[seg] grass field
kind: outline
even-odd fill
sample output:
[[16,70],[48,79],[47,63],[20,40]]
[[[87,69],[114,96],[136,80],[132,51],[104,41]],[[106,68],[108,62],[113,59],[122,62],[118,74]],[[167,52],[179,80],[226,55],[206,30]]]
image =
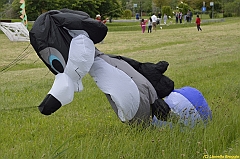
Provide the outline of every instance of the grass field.
[[120,122],[104,95],[98,88],[89,75],[83,78],[84,91],[76,93],[73,102],[61,108],[55,113],[50,116],[45,116],[40,113],[37,108],[50,89],[55,78],[47,69],[31,47],[28,42],[10,42],[4,34],[0,33],[0,67],[1,71],[0,82],[1,87],[0,96],[0,159],[18,159],[61,158],[118,159],[155,159],[159,158],[168,159],[177,159],[181,158],[192,159],[225,155],[240,157],[240,71],[240,32],[239,17],[233,20],[226,20],[225,22],[202,25],[203,32],[198,32],[195,25],[181,26],[175,26],[171,29],[167,28],[160,29],[150,34],[141,32],[140,26],[134,31],[110,31],[107,35],[103,44],[97,44],[96,47],[107,54],[114,54],[126,56],[142,62],[157,62],[163,60],[167,61],[171,64],[165,74],[175,82],[175,87],[191,86],[197,88],[202,92],[209,104],[213,114],[213,119],[205,128],[198,126],[193,129],[187,128],[182,131],[177,125],[173,130],[167,127],[157,128],[151,127],[145,128],[128,126]]

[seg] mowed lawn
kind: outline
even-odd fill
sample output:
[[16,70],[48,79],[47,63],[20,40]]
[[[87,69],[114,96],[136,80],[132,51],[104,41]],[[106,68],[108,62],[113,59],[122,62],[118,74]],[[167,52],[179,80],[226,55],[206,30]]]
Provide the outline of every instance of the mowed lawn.
[[205,97],[213,113],[213,119],[205,128],[200,125],[192,129],[188,128],[182,129],[177,126],[172,129],[165,127],[158,128],[150,127],[146,128],[134,127],[121,123],[112,109],[105,96],[98,88],[89,75],[83,78],[84,91],[76,93],[73,102],[61,108],[50,116],[45,116],[40,113],[37,108],[50,90],[54,80],[54,76],[38,57],[29,42],[10,42],[4,34],[0,32],[0,68],[1,72],[0,81],[1,88],[0,95],[0,159],[26,159],[31,158],[35,159],[46,158],[70,158],[125,159],[154,159],[161,158],[166,159],[193,158],[191,159],[216,156],[240,156],[240,32],[239,17],[225,22],[202,25],[203,32],[198,32],[195,26],[171,29],[159,29],[150,33],[141,33],[141,29],[134,31],[124,31],[108,32],[103,44],[96,44],[97,48],[107,54],[113,54],[125,56],[143,62],[149,62],[168,61],[170,65],[165,74],[175,82],[175,88],[180,88],[184,86],[191,86],[200,90]]

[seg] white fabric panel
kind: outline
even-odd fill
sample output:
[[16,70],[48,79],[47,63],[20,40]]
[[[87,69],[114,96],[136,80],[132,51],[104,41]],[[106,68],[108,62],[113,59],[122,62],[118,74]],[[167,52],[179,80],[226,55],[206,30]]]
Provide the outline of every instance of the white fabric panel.
[[82,34],[79,35],[72,39],[70,46],[69,52],[69,56],[67,64],[65,69],[64,72],[65,73],[73,80],[74,86],[76,92],[79,92],[83,90],[82,79],[89,71],[94,61],[95,52],[95,48],[94,44],[86,35]]
[[74,95],[74,85],[71,79],[67,74],[63,73],[60,73],[55,76],[55,80],[51,89],[48,94],[50,94],[52,95],[61,102],[62,106],[67,104],[71,102],[72,102]]
[[195,108],[189,100],[179,93],[175,92],[172,92],[168,95],[170,96],[165,97],[164,101],[168,104],[171,109],[172,112],[178,115],[179,115],[181,124],[182,123],[184,123],[184,125],[187,125],[194,126],[195,122],[202,120],[199,114]]
[[4,22],[0,22],[0,28],[5,34],[9,39],[11,41],[30,41],[29,36],[29,32],[25,26],[24,27],[23,23],[19,22],[9,23]]
[[136,85],[132,79],[125,73],[109,64],[101,58],[97,57],[96,57],[92,67],[89,73],[93,78],[95,81],[97,85],[105,94],[109,94],[116,105],[118,110],[118,116],[120,120],[124,122],[132,119],[135,115],[138,110],[140,101],[140,96],[139,91]]

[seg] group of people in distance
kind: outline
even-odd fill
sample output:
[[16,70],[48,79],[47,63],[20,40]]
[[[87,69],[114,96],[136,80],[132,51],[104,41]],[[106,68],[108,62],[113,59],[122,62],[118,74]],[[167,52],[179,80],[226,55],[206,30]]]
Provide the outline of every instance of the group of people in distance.
[[[156,31],[157,25],[160,25],[162,17],[161,13],[159,12],[157,16],[156,16],[154,12],[151,17],[148,18],[150,19],[142,19],[140,23],[142,29],[142,33],[144,33],[146,29],[146,25],[148,28],[148,33],[151,33],[153,29],[154,30]],[[167,18],[168,20],[167,14],[164,14],[163,18],[165,26],[167,23]],[[160,28],[161,29],[162,29],[161,25]]]
[[190,22],[192,22],[193,14],[191,10],[188,10],[187,14],[186,15],[182,15],[184,14],[180,11],[179,13],[178,10],[175,14],[176,23],[178,23],[179,21],[180,25],[183,21],[184,18],[184,21],[192,23]]
[[142,33],[144,33],[146,29],[146,23],[148,28],[148,33],[151,33],[152,31],[152,29],[156,31],[157,23],[158,19],[156,15],[153,13],[154,14],[150,17],[148,18],[150,19],[142,19],[140,23],[142,29]]
[[[162,16],[160,12],[159,12],[157,17],[154,12],[151,17],[148,18],[150,19],[141,19],[140,24],[140,25],[142,29],[142,33],[145,33],[146,27],[148,28],[148,33],[151,33],[153,29],[154,30],[156,31],[157,24],[158,25],[160,25]],[[182,12],[176,12],[175,16],[176,20],[176,23],[178,23],[178,20],[181,25],[182,23],[183,16]],[[200,28],[201,20],[199,16],[200,15],[197,15],[195,23],[196,23],[197,28],[198,32],[199,30],[202,31],[201,26]],[[186,19],[184,20],[191,23],[192,19],[193,16],[191,11],[189,10],[187,14],[186,16],[185,14]],[[168,18],[167,15],[168,14],[164,14],[163,18],[165,26],[167,22],[166,22]],[[162,29],[161,25],[160,28],[161,29]]]
[[[182,19],[184,18],[185,21],[191,23],[193,19],[193,14],[191,10],[188,10],[187,14],[183,16],[182,12],[176,12],[175,15],[176,21],[176,25],[179,21],[180,24],[182,24]],[[200,26],[201,20],[199,16],[200,15],[197,15],[195,23],[196,23],[197,28],[198,32],[199,30],[203,31],[202,30]]]
[[[153,29],[154,30],[156,31],[157,24],[158,25],[160,25],[162,16],[160,11],[156,17],[155,13],[153,13],[151,17],[148,18],[150,19],[141,19],[140,24],[142,29],[142,33],[145,33],[147,27],[148,34],[149,33],[151,33]],[[177,12],[175,13],[176,23],[178,23],[178,21],[181,25],[183,16],[182,12]],[[201,27],[200,26],[201,20],[197,14],[196,23],[198,32],[199,30],[202,31]],[[187,22],[191,22],[192,20],[192,12],[189,10],[186,16],[186,20]],[[101,19],[101,15],[99,14],[97,15],[96,16],[96,20],[101,21],[105,24],[107,22],[108,18],[107,18],[103,20]],[[166,24],[167,18],[168,20],[167,14],[164,14],[163,18],[164,22],[165,26]],[[138,17],[139,20],[139,16],[135,16]],[[160,28],[161,29],[162,29],[161,25]],[[103,44],[103,41],[102,42]]]

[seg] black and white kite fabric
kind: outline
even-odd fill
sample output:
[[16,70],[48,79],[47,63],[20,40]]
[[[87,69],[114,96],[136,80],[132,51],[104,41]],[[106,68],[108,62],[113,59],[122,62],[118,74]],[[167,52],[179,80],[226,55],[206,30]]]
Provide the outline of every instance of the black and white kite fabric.
[[[91,18],[87,13],[80,11],[75,11],[67,9],[62,10],[53,10],[40,15],[35,22],[30,32],[30,41],[38,55],[45,64],[55,76],[55,80],[52,87],[43,101],[39,106],[40,112],[45,115],[49,115],[55,112],[62,106],[71,103],[74,97],[74,92],[79,92],[83,90],[82,78],[88,73],[92,76],[100,90],[105,94],[114,111],[122,122],[138,123],[143,122],[149,123],[152,115],[157,120],[167,120],[169,113],[175,109],[167,99],[176,99],[171,95],[179,92],[174,91],[174,82],[169,78],[162,74],[166,71],[169,64],[165,61],[161,61],[156,64],[152,63],[142,63],[126,57],[103,54],[93,45],[102,41],[105,37],[108,30],[105,24]],[[200,113],[197,117],[201,118],[207,116]],[[199,111],[201,107],[195,109]],[[176,100],[182,100],[182,97]]]

